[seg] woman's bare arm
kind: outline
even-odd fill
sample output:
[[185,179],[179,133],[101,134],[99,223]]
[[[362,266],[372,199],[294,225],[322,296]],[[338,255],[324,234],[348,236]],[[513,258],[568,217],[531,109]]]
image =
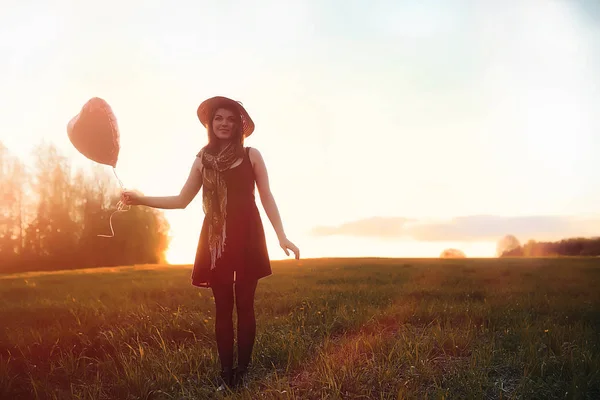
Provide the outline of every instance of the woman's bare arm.
[[287,239],[279,211],[273,195],[271,191],[266,166],[261,154],[258,150],[251,148],[249,151],[249,157],[253,167],[257,187],[263,207],[275,231],[281,246],[287,255],[288,249],[293,251],[297,259],[299,258],[299,251],[297,247]]
[[149,207],[163,209],[184,209],[195,197],[201,188],[202,184],[202,172],[203,168],[200,157],[197,157],[194,162],[191,169],[186,182],[178,195],[172,196],[155,197],[149,196],[137,196],[128,191],[124,193],[125,197],[130,196],[131,202],[130,204],[147,206]]
[[269,219],[272,224],[279,240],[286,238],[283,225],[279,211],[273,195],[270,188],[268,174],[264,160],[258,150],[251,148],[249,152],[249,156],[254,170],[257,188],[260,196],[261,202]]

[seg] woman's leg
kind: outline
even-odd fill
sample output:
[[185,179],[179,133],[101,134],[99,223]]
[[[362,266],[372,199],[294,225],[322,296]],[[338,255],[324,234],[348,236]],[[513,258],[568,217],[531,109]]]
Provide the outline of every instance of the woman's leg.
[[235,286],[236,304],[238,324],[237,328],[238,336],[238,370],[245,371],[248,367],[250,363],[256,332],[256,324],[254,308],[254,300],[257,283],[257,280],[248,282],[237,282]]
[[222,371],[231,370],[233,366],[233,349],[234,341],[233,318],[234,295],[233,284],[219,284],[212,286],[213,296],[214,296],[216,312],[215,321],[215,334]]

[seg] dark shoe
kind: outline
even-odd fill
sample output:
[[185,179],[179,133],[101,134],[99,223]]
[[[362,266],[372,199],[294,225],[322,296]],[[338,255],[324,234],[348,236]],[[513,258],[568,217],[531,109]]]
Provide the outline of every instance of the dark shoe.
[[241,367],[237,366],[239,367],[235,370],[234,377],[234,381],[233,385],[237,388],[237,387],[246,388],[248,383],[247,381],[248,367]]
[[231,368],[225,368],[221,370],[220,377],[220,385],[217,389],[218,393],[219,392],[225,391],[233,387],[235,374],[235,370]]

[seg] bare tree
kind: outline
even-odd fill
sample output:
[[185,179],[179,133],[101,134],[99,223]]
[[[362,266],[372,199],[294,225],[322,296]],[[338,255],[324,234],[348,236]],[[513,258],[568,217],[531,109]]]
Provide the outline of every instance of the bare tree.
[[0,254],[2,254],[4,260],[11,260],[6,262],[14,262],[16,258],[23,253],[24,242],[25,212],[26,185],[27,181],[26,172],[24,166],[20,160],[8,151],[9,150],[0,142]]

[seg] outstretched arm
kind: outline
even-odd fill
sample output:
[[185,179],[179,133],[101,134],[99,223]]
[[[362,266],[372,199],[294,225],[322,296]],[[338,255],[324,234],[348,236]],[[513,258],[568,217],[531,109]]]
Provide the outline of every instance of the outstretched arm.
[[258,150],[251,148],[249,151],[249,157],[253,167],[257,187],[263,207],[276,233],[281,246],[286,254],[289,255],[288,249],[294,252],[296,259],[299,259],[299,250],[287,237],[284,231],[283,225],[280,214],[273,195],[271,191],[266,166],[261,154]]
[[167,209],[184,209],[192,201],[199,191],[202,185],[202,165],[201,160],[198,156],[194,162],[186,182],[178,195],[172,196],[156,197],[144,196],[132,191],[125,191],[122,196],[123,200],[126,205],[141,205],[154,208]]

